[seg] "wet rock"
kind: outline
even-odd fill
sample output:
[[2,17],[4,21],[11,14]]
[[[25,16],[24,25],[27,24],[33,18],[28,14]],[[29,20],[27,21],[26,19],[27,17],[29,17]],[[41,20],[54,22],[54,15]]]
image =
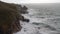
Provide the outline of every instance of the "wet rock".
[[39,23],[34,22],[31,24],[38,25],[45,25],[47,24]]
[[21,21],[29,22],[29,19],[25,19]]
[[46,17],[41,17],[37,16],[36,18],[40,18],[44,19]]
[[50,28],[48,29],[56,31],[56,28],[52,27],[53,26],[46,25],[45,28]]
[[32,24],[36,25],[40,25],[40,23],[37,23],[33,22]]
[[27,30],[24,30],[25,33]]
[[21,16],[20,15],[19,20],[26,22],[29,22],[30,20],[26,18],[23,17],[25,16]]
[[40,29],[40,27],[36,27],[39,29]]
[[[34,22],[31,24],[38,25],[39,25],[43,27],[48,28],[51,30],[57,31],[55,30],[57,29],[49,25],[42,23],[38,23]],[[40,27],[37,28],[40,29]]]

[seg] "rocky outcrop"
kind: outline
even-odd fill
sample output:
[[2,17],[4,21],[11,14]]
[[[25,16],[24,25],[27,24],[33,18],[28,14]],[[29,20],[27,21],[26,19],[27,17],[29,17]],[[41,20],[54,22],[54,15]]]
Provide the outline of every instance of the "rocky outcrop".
[[[13,34],[14,32],[17,32],[21,30],[22,26],[20,25],[20,19],[21,21],[26,21],[26,22],[29,22],[29,19],[25,19],[24,16],[21,15],[24,12],[25,15],[25,12],[27,12],[26,10],[28,9],[21,9],[21,10],[19,10],[17,8],[18,8],[16,4],[9,4],[9,3],[2,2],[0,1],[0,34]],[[22,10],[25,10],[25,11]],[[23,12],[22,12],[23,11]],[[21,13],[22,12],[22,13]]]
[[29,9],[25,6],[22,7],[22,5],[18,5],[16,4],[18,11],[22,14],[27,14],[28,12],[26,11]]

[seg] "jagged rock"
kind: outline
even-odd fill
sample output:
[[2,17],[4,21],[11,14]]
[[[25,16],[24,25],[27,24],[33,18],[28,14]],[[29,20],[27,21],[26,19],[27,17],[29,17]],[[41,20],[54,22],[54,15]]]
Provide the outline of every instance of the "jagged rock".
[[27,14],[29,12],[27,10],[29,9],[25,6],[21,7],[23,6],[19,5],[16,4],[18,11],[22,14]]

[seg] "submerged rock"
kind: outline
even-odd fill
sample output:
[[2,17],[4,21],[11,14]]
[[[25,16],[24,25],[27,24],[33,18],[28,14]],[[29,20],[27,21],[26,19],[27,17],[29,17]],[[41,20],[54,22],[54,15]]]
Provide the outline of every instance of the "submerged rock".
[[49,25],[43,23],[39,23],[33,22],[32,24],[39,26],[41,26],[39,27],[36,28],[40,29],[41,28],[42,25],[42,27],[47,28],[51,30],[56,31],[56,28],[53,27]]
[[56,28],[52,27],[53,26],[46,25],[45,28],[49,28],[51,30],[56,31]]
[[46,25],[43,23],[38,23],[34,22],[31,24],[38,25]]

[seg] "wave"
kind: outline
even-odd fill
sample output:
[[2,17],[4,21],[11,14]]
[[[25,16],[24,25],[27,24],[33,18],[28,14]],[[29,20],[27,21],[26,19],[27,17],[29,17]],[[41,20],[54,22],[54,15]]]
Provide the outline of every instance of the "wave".
[[[39,10],[36,10],[36,9],[30,9],[28,10],[29,14],[22,14],[24,17],[30,19],[30,22],[29,23],[26,23],[26,22],[21,22],[21,24],[24,24],[22,25],[23,28],[22,28],[22,30],[16,34],[60,34],[60,16],[56,16],[56,14],[54,12],[51,11],[51,12],[41,12]],[[58,13],[58,12],[57,13]],[[57,14],[58,15],[58,14]]]

